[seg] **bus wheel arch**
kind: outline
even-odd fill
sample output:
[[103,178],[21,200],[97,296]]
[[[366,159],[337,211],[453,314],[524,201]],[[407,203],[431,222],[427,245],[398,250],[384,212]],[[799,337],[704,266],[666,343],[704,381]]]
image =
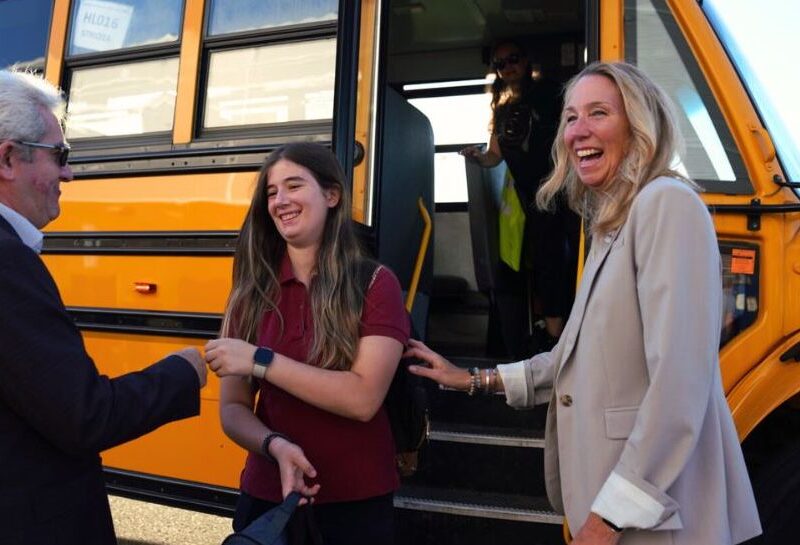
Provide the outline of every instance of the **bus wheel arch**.
[[800,518],[796,515],[800,508],[800,362],[793,360],[781,361],[780,356],[786,352],[787,346],[794,346],[800,338],[792,338],[760,363],[731,390],[728,400],[743,448],[765,534],[752,542],[767,545],[792,542],[800,532]]

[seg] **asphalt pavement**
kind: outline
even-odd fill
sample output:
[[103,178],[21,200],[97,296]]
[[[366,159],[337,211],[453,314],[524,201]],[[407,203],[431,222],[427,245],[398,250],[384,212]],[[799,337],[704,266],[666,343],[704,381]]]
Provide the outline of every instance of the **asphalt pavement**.
[[118,497],[110,496],[111,509],[119,545],[220,545],[224,538],[232,532],[230,518],[206,514]]

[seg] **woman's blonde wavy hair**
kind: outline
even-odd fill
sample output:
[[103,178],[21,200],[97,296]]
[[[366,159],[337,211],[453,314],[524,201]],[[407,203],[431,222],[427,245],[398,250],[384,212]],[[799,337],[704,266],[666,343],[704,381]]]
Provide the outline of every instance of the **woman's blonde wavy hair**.
[[596,190],[592,190],[581,182],[570,161],[570,152],[564,141],[566,118],[562,116],[552,150],[554,170],[538,191],[536,197],[537,205],[544,210],[551,210],[562,193],[566,195],[569,206],[587,222],[593,235],[608,233],[624,223],[635,196],[647,183],[660,176],[674,177],[699,191],[696,184],[675,170],[673,166],[683,148],[683,140],[676,121],[672,103],[664,91],[635,66],[621,62],[608,63],[598,62],[589,65],[568,82],[565,93],[565,104],[567,104],[576,85],[582,78],[593,75],[606,77],[620,89],[624,110],[631,128],[625,154],[613,178]]
[[309,288],[312,315],[314,319],[313,338],[307,362],[328,369],[349,369],[355,357],[358,341],[359,325],[364,299],[364,290],[359,284],[362,255],[351,220],[349,191],[342,168],[333,153],[323,146],[310,143],[292,143],[277,149],[268,156],[261,168],[252,200],[240,233],[234,258],[232,289],[228,299],[222,326],[222,336],[235,336],[255,345],[265,312],[276,312],[284,324],[277,307],[281,293],[279,274],[282,260],[286,250],[286,243],[279,233],[267,210],[267,183],[270,170],[279,160],[287,160],[307,168],[312,174],[323,190],[336,189],[340,194],[339,203],[328,210],[314,273]]

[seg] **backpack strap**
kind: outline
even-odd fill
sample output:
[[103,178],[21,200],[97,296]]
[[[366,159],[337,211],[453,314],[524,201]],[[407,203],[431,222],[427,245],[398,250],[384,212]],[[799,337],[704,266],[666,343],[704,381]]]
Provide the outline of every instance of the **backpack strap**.
[[383,265],[379,264],[378,265],[373,272],[370,278],[370,280],[367,286],[367,291],[371,288],[378,274],[383,267]]
[[363,258],[357,267],[359,283],[365,295],[372,286],[380,270],[383,266],[378,262],[369,258]]

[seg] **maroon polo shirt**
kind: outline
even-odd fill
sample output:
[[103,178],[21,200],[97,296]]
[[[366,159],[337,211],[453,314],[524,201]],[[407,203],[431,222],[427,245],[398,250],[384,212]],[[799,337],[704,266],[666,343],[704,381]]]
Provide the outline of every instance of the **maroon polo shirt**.
[[[342,417],[309,404],[262,379],[255,413],[270,429],[284,434],[301,447],[318,474],[316,479],[305,479],[308,484],[322,484],[316,499],[317,503],[352,501],[383,495],[396,490],[399,485],[394,458],[394,444],[387,415],[383,407],[366,423]],[[267,312],[262,321],[258,343],[299,362],[306,362],[313,335],[313,319],[307,288],[295,278],[289,259],[285,256],[280,271],[281,294],[278,307],[283,319],[283,325],[275,312]],[[393,338],[405,345],[409,337],[410,327],[398,279],[387,268],[381,267],[366,295],[359,332],[360,337],[378,335]],[[254,497],[279,503],[282,499],[278,466],[260,454],[249,453],[241,478],[241,489]]]

